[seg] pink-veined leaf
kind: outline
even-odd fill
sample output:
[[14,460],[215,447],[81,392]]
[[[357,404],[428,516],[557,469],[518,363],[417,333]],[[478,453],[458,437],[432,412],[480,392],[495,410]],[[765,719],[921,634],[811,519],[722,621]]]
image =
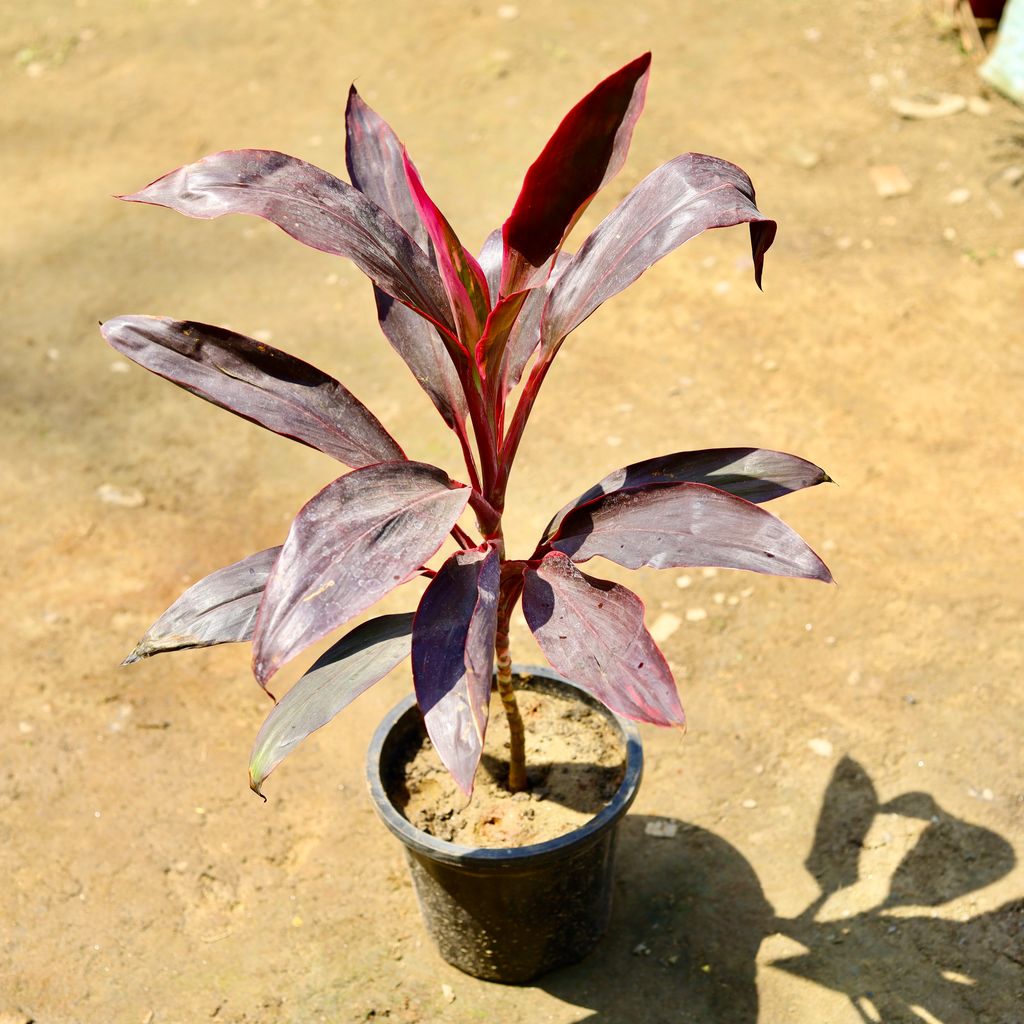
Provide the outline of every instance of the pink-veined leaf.
[[485,276],[476,260],[468,250],[464,248],[448,221],[426,192],[416,169],[406,153],[405,169],[411,195],[427,232],[433,244],[441,279],[445,288],[461,345],[471,356],[482,331],[490,308],[490,300]]
[[441,280],[427,255],[392,217],[359,190],[323,170],[297,158],[269,150],[234,150],[215,154],[170,172],[134,194],[118,197],[128,201],[164,206],[197,219],[213,219],[229,213],[251,214],[270,221],[301,242],[321,251],[348,258],[383,290],[450,331],[454,326]]
[[543,535],[544,542],[553,535],[564,518],[572,509],[602,496],[619,490],[686,481],[707,484],[756,504],[760,504],[794,491],[830,481],[830,477],[819,467],[799,457],[777,451],[749,448],[720,448],[675,453],[646,460],[615,470],[561,509],[550,522]]
[[279,434],[306,444],[353,468],[406,458],[400,447],[370,411],[335,379],[292,355],[221,327],[160,317],[129,315],[112,319],[101,325],[102,334],[111,346],[140,365],[201,398]]
[[642,110],[648,81],[651,55],[647,52],[607,77],[569,111],[525,176],[521,192],[502,231],[505,248],[500,293],[508,294],[533,284],[533,276],[559,248],[595,194],[618,172],[625,160],[636,122]]
[[156,620],[123,663],[127,665],[159,653],[249,640],[252,636],[258,607],[268,575],[282,547],[276,546],[256,553],[210,574],[191,586]]
[[487,383],[490,395],[503,397],[505,392],[500,388],[500,374],[504,360],[504,354],[512,332],[526,300],[530,296],[530,291],[520,291],[500,298],[487,317],[485,328],[476,347],[475,358]]
[[278,668],[310,644],[347,622],[416,574],[421,566],[436,552],[468,503],[470,489],[454,482],[439,468],[418,462],[390,462],[362,468],[333,481],[307,503],[296,516],[264,592],[253,641],[253,672],[263,687]]
[[444,563],[426,589],[415,616],[412,643],[412,664],[415,689],[427,732],[441,760],[465,794],[471,794],[486,731],[493,672],[500,572],[500,559],[496,547],[488,545],[481,548],[456,552]]
[[685,718],[669,666],[644,624],[644,607],[641,599],[625,587],[580,573],[566,555],[552,551],[536,566],[527,567],[523,595],[523,611],[531,630],[554,668],[614,711],[631,719],[658,725],[684,725]]
[[599,555],[628,568],[650,567],[709,566],[742,569],[773,575],[833,581],[826,565],[790,527],[759,506],[704,483],[683,482],[620,490],[595,499],[568,512],[549,544],[578,563]]
[[382,679],[410,653],[413,613],[379,616],[358,626],[327,650],[294,685],[275,706],[260,729],[250,756],[249,771],[250,787],[262,797],[261,784],[293,749],[309,735],[328,723],[351,702],[372,685]]
[[760,287],[764,256],[776,236],[776,223],[759,213],[751,180],[739,167],[718,158],[690,152],[673,159],[647,176],[596,228],[565,267],[549,298],[543,317],[544,352],[550,352],[605,301],[624,289],[658,260],[704,230],[749,223],[756,281]]

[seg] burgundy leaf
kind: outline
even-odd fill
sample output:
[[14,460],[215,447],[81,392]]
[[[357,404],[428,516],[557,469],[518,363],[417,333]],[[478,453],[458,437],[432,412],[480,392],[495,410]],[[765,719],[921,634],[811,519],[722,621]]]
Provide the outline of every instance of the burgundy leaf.
[[644,624],[644,603],[625,587],[582,574],[565,555],[552,551],[537,566],[526,569],[522,608],[531,630],[554,668],[614,711],[629,718],[658,725],[683,725],[686,721],[669,667]]
[[415,462],[391,462],[363,468],[333,481],[306,504],[294,519],[279,559],[267,583],[254,636],[253,669],[258,681],[264,686],[276,670],[305,647],[347,622],[411,577],[436,552],[466,506],[471,491],[464,486],[453,482],[437,467]]
[[268,575],[281,549],[277,546],[254,554],[208,575],[186,590],[159,618],[149,629],[123,664],[130,664],[159,653],[249,640],[252,636],[258,607]]
[[336,380],[300,359],[262,343],[220,327],[159,317],[128,315],[109,320],[100,329],[112,347],[154,373],[208,401],[286,437],[290,437],[327,454],[352,468],[406,458],[400,447],[368,409]]
[[685,482],[653,485],[614,492],[577,507],[566,515],[549,545],[580,563],[599,555],[627,567],[714,566],[749,570],[772,575],[809,578],[831,583],[832,577],[824,563],[790,527],[755,504],[706,484]]
[[747,175],[735,165],[714,157],[690,153],[678,157],[652,172],[599,224],[565,268],[548,301],[543,324],[545,352],[553,348],[608,299],[624,289],[661,258],[704,230],[749,223],[756,280],[760,286],[764,255],[775,237],[777,223],[762,216],[756,207],[753,187]]
[[269,220],[296,239],[316,249],[350,259],[382,289],[444,328],[453,329],[443,285],[428,256],[396,221],[360,191],[323,170],[294,157],[268,150],[235,150],[211,155],[196,163],[178,168],[136,193],[120,197],[125,200],[163,206],[198,219],[213,219],[229,213],[251,214]]
[[525,176],[521,192],[502,232],[505,245],[501,292],[505,295],[529,285],[533,270],[542,266],[556,252],[595,194],[618,172],[625,160],[636,122],[642,110],[648,80],[651,55],[647,52],[603,80],[567,114]]
[[503,396],[506,392],[499,387],[501,370],[507,345],[530,291],[519,291],[500,298],[487,317],[485,328],[477,345],[475,356],[477,364],[486,380],[490,381],[490,394]]
[[310,734],[328,723],[345,707],[372,685],[384,677],[409,654],[413,615],[406,613],[378,617],[359,625],[324,653],[274,707],[259,731],[250,758],[249,769],[250,787],[260,796],[262,783],[283,759]]
[[442,281],[446,291],[460,341],[468,353],[472,353],[487,318],[490,302],[485,276],[475,258],[464,248],[447,220],[426,192],[416,169],[406,153],[405,168],[411,194],[422,221],[433,244]]
[[820,468],[801,458],[777,451],[752,448],[719,448],[676,453],[646,460],[615,470],[558,512],[545,530],[544,540],[548,539],[571,510],[605,494],[652,485],[687,481],[707,484],[757,504],[768,501],[790,492],[830,481],[830,477]]
[[499,228],[492,231],[487,237],[481,250],[478,262],[483,272],[488,286],[489,294],[493,303],[499,294],[503,251],[502,230]]
[[489,544],[479,549],[456,552],[445,562],[425,591],[413,622],[412,663],[416,694],[428,734],[441,760],[465,794],[471,794],[486,731],[493,672],[500,570],[500,560],[497,549]]

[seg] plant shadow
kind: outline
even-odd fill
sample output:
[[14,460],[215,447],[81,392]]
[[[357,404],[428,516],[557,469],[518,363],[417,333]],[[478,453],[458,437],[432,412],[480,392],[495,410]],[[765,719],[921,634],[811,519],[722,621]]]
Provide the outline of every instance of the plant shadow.
[[[780,933],[807,950],[769,964],[846,996],[859,1019],[872,1022],[937,1021],[947,1024],[987,1021],[1010,1024],[1024,1019],[1024,899],[1014,900],[991,912],[962,921],[934,916],[927,910],[977,890],[1006,875],[1016,863],[1012,848],[999,834],[945,813],[927,793],[909,793],[881,805],[869,777],[857,762],[845,757],[838,765],[825,794],[814,841],[804,865],[817,881],[820,895],[796,918],[777,918],[751,865],[733,846],[707,830],[670,819],[629,816],[620,835],[616,904],[608,934],[586,961],[542,977],[536,984],[562,1001],[592,1010],[579,1024],[679,1024],[758,1024],[757,956],[763,939]],[[836,919],[821,912],[830,896],[861,881],[860,856],[870,826],[884,813],[925,820],[924,829],[890,876],[888,895],[864,912]]]
[[[543,791],[546,800],[588,815],[597,815],[615,794],[623,779],[624,768],[622,764],[607,766],[584,761],[565,761],[532,766],[528,772],[530,791]],[[508,776],[508,760],[483,753],[479,768],[496,784],[504,786]]]

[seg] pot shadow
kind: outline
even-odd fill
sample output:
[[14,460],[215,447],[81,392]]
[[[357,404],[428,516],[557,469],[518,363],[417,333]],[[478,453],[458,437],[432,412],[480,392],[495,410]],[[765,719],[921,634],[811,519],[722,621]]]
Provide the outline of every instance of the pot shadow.
[[[987,1021],[1010,1024],[1024,1019],[1024,899],[1016,899],[991,912],[961,921],[931,916],[927,910],[977,890],[1006,875],[1016,863],[1012,848],[999,834],[945,813],[927,793],[908,793],[881,805],[869,777],[857,762],[845,757],[837,766],[823,800],[814,841],[804,865],[818,882],[819,895],[795,918],[777,918],[751,865],[733,846],[707,830],[670,819],[629,816],[620,833],[616,902],[608,934],[586,961],[540,978],[536,985],[565,1002],[593,1010],[579,1024],[655,1024],[685,1021],[703,1024],[754,1024],[758,1021],[757,956],[764,938],[780,933],[807,950],[768,964],[842,994],[865,1022],[938,1021],[947,1024]],[[890,877],[888,895],[869,910],[844,918],[821,912],[830,896],[861,881],[861,849],[877,815],[901,815],[928,822]]]

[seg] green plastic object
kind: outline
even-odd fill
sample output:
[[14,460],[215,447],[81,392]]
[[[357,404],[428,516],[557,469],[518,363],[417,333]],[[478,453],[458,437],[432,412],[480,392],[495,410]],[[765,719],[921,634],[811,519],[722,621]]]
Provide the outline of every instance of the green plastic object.
[[1019,104],[1024,105],[1024,0],[1009,0],[1004,9],[1000,24],[997,44],[991,55],[980,69],[981,77],[994,88]]

